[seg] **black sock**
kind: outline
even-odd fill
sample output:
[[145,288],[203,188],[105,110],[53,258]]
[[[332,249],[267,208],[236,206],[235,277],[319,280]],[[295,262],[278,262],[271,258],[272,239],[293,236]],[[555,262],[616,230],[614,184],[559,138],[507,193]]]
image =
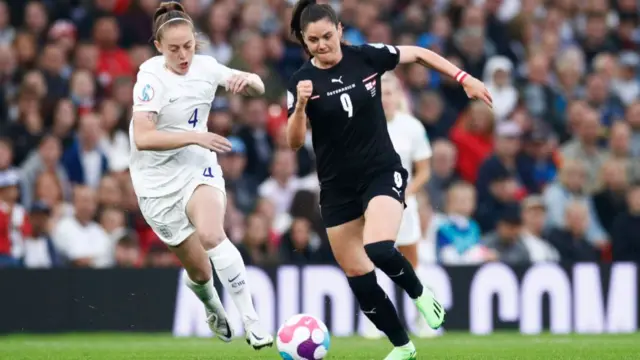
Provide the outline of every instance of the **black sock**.
[[360,305],[360,307],[366,315],[378,329],[384,332],[394,346],[401,346],[405,345],[409,342],[409,338],[398,317],[395,307],[384,291],[377,282],[375,270],[360,276],[348,277],[349,284]]
[[382,270],[386,274],[399,286],[404,289],[411,298],[415,299],[422,295],[423,291],[423,286],[417,276],[412,266],[406,258],[396,249],[392,240],[378,242],[369,244],[365,246],[365,251],[375,266]]

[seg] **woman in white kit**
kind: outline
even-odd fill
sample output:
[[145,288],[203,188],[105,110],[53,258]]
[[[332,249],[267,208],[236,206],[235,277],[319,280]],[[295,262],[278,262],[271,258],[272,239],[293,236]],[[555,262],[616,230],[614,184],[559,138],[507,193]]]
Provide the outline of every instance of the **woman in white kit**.
[[230,341],[233,335],[226,313],[214,288],[212,264],[242,316],[247,342],[256,349],[273,345],[273,337],[261,327],[253,305],[245,268],[240,253],[227,237],[223,229],[223,223],[226,200],[224,181],[216,153],[229,151],[231,147],[229,140],[207,131],[207,121],[211,105],[218,86],[223,86],[233,93],[256,95],[264,93],[264,86],[259,76],[230,69],[220,64],[211,56],[195,55],[196,43],[193,23],[180,4],[175,2],[162,2],[154,16],[155,46],[162,56],[153,57],[141,65],[134,89],[134,112],[130,130],[132,152],[130,167],[132,179],[142,214],[154,231],[178,257],[186,270],[185,283],[205,305],[209,327],[221,340]]
[[[429,160],[432,154],[432,150],[424,127],[418,119],[411,115],[408,102],[398,79],[393,73],[387,72],[381,77],[382,103],[387,121],[389,134],[395,149],[400,157],[402,165],[408,172],[408,183],[405,193],[406,206],[397,236],[396,247],[416,269],[418,265],[418,243],[421,239],[420,217],[418,211],[418,203],[416,195],[424,186],[430,177],[430,169]],[[382,333],[371,323],[365,329],[365,337],[378,338]],[[422,317],[418,317],[416,326],[419,331],[418,335],[428,336],[429,328],[421,321]]]

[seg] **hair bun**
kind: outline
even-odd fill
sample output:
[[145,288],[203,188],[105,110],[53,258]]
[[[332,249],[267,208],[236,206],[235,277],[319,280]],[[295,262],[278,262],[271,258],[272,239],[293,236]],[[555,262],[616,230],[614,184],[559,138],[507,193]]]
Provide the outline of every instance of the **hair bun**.
[[180,12],[185,13],[185,9],[184,9],[183,5],[178,2],[174,1],[161,2],[158,8],[155,12],[153,18],[154,22],[156,21],[158,17],[164,14],[168,13],[172,11],[176,11]]

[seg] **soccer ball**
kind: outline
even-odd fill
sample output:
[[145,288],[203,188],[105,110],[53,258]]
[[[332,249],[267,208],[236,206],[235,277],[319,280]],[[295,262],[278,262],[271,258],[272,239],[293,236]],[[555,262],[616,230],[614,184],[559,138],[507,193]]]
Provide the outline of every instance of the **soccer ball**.
[[326,355],[329,349],[330,343],[330,334],[325,324],[317,318],[310,315],[302,314],[298,314],[288,319],[278,330],[276,344],[282,358],[286,360],[316,360],[323,359]]

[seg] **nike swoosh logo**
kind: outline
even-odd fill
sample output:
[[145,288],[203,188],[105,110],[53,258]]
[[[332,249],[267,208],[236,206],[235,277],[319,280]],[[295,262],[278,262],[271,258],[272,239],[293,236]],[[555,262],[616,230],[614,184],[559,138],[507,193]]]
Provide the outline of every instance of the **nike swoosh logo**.
[[169,103],[172,103],[178,100],[180,98],[172,98],[174,99],[169,99]]
[[228,283],[229,281],[230,283],[234,281],[238,278],[239,278],[241,274],[237,274],[236,276],[230,279],[228,279]]
[[251,332],[251,334],[256,340],[260,341],[264,339],[264,337],[259,337],[256,335],[254,334],[256,333]]

